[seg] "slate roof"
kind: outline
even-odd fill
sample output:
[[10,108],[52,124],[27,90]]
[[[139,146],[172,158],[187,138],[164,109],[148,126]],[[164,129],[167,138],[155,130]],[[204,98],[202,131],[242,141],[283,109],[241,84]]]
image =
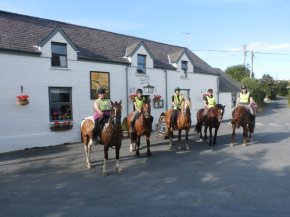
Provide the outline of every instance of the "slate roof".
[[214,69],[220,74],[219,81],[219,91],[222,92],[228,92],[235,93],[239,92],[241,88],[241,84],[230,76],[230,75],[227,74],[220,69],[216,69],[218,68]]
[[56,28],[60,28],[75,46],[78,50],[78,59],[88,59],[105,62],[116,62],[122,64],[128,64],[128,59],[124,58],[125,54],[132,51],[140,42],[144,43],[154,57],[154,67],[159,68],[163,68],[171,70],[176,70],[175,67],[168,63],[168,54],[171,58],[171,61],[178,59],[178,54],[187,53],[193,63],[195,68],[195,72],[203,73],[218,74],[213,68],[187,48],[153,41],[131,36],[124,35],[107,31],[76,25],[63,22],[45,19],[24,15],[7,12],[0,10],[0,50],[4,50],[40,54],[38,50],[33,47],[38,45],[53,32]]

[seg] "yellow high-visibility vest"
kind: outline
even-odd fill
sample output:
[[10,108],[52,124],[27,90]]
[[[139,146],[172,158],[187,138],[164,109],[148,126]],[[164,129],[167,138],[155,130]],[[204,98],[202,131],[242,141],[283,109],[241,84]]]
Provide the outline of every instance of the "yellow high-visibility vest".
[[248,91],[246,94],[240,93],[240,103],[249,103],[249,98],[250,94]]
[[208,108],[210,108],[215,107],[216,103],[216,101],[214,97],[212,97],[206,96],[208,104]]

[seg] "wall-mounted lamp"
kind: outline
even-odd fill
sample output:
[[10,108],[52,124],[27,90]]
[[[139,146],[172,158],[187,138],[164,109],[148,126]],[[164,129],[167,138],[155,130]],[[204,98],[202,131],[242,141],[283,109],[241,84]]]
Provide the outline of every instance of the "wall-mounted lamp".
[[146,94],[147,93],[153,93],[155,87],[150,85],[149,82],[147,85],[143,87],[143,88]]

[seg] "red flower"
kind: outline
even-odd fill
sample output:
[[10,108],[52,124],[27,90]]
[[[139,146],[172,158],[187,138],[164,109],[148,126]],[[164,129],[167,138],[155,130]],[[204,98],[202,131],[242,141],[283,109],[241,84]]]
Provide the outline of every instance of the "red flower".
[[157,101],[161,99],[161,96],[159,95],[154,95],[153,100],[156,100]]
[[20,99],[24,100],[29,98],[29,96],[27,95],[21,95],[17,96],[17,99],[19,99],[22,100]]

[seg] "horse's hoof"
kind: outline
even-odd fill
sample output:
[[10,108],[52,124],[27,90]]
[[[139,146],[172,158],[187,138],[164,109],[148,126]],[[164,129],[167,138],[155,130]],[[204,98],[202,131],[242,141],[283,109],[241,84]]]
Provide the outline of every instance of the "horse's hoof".
[[173,150],[173,146],[171,145],[169,145],[169,150]]
[[152,156],[151,152],[147,152],[147,157],[148,157]]
[[136,152],[135,155],[135,157],[140,157],[140,153],[138,152]]
[[243,146],[245,147],[249,145],[244,143]]
[[102,176],[105,177],[107,176],[107,172],[102,172]]
[[232,147],[236,144],[233,143],[231,143],[231,147]]
[[204,140],[200,139],[199,138],[199,142],[202,142]]
[[87,164],[87,169],[91,169],[92,165],[91,167],[91,164]]
[[118,175],[122,175],[124,173],[123,169],[120,168],[118,169],[117,170]]

